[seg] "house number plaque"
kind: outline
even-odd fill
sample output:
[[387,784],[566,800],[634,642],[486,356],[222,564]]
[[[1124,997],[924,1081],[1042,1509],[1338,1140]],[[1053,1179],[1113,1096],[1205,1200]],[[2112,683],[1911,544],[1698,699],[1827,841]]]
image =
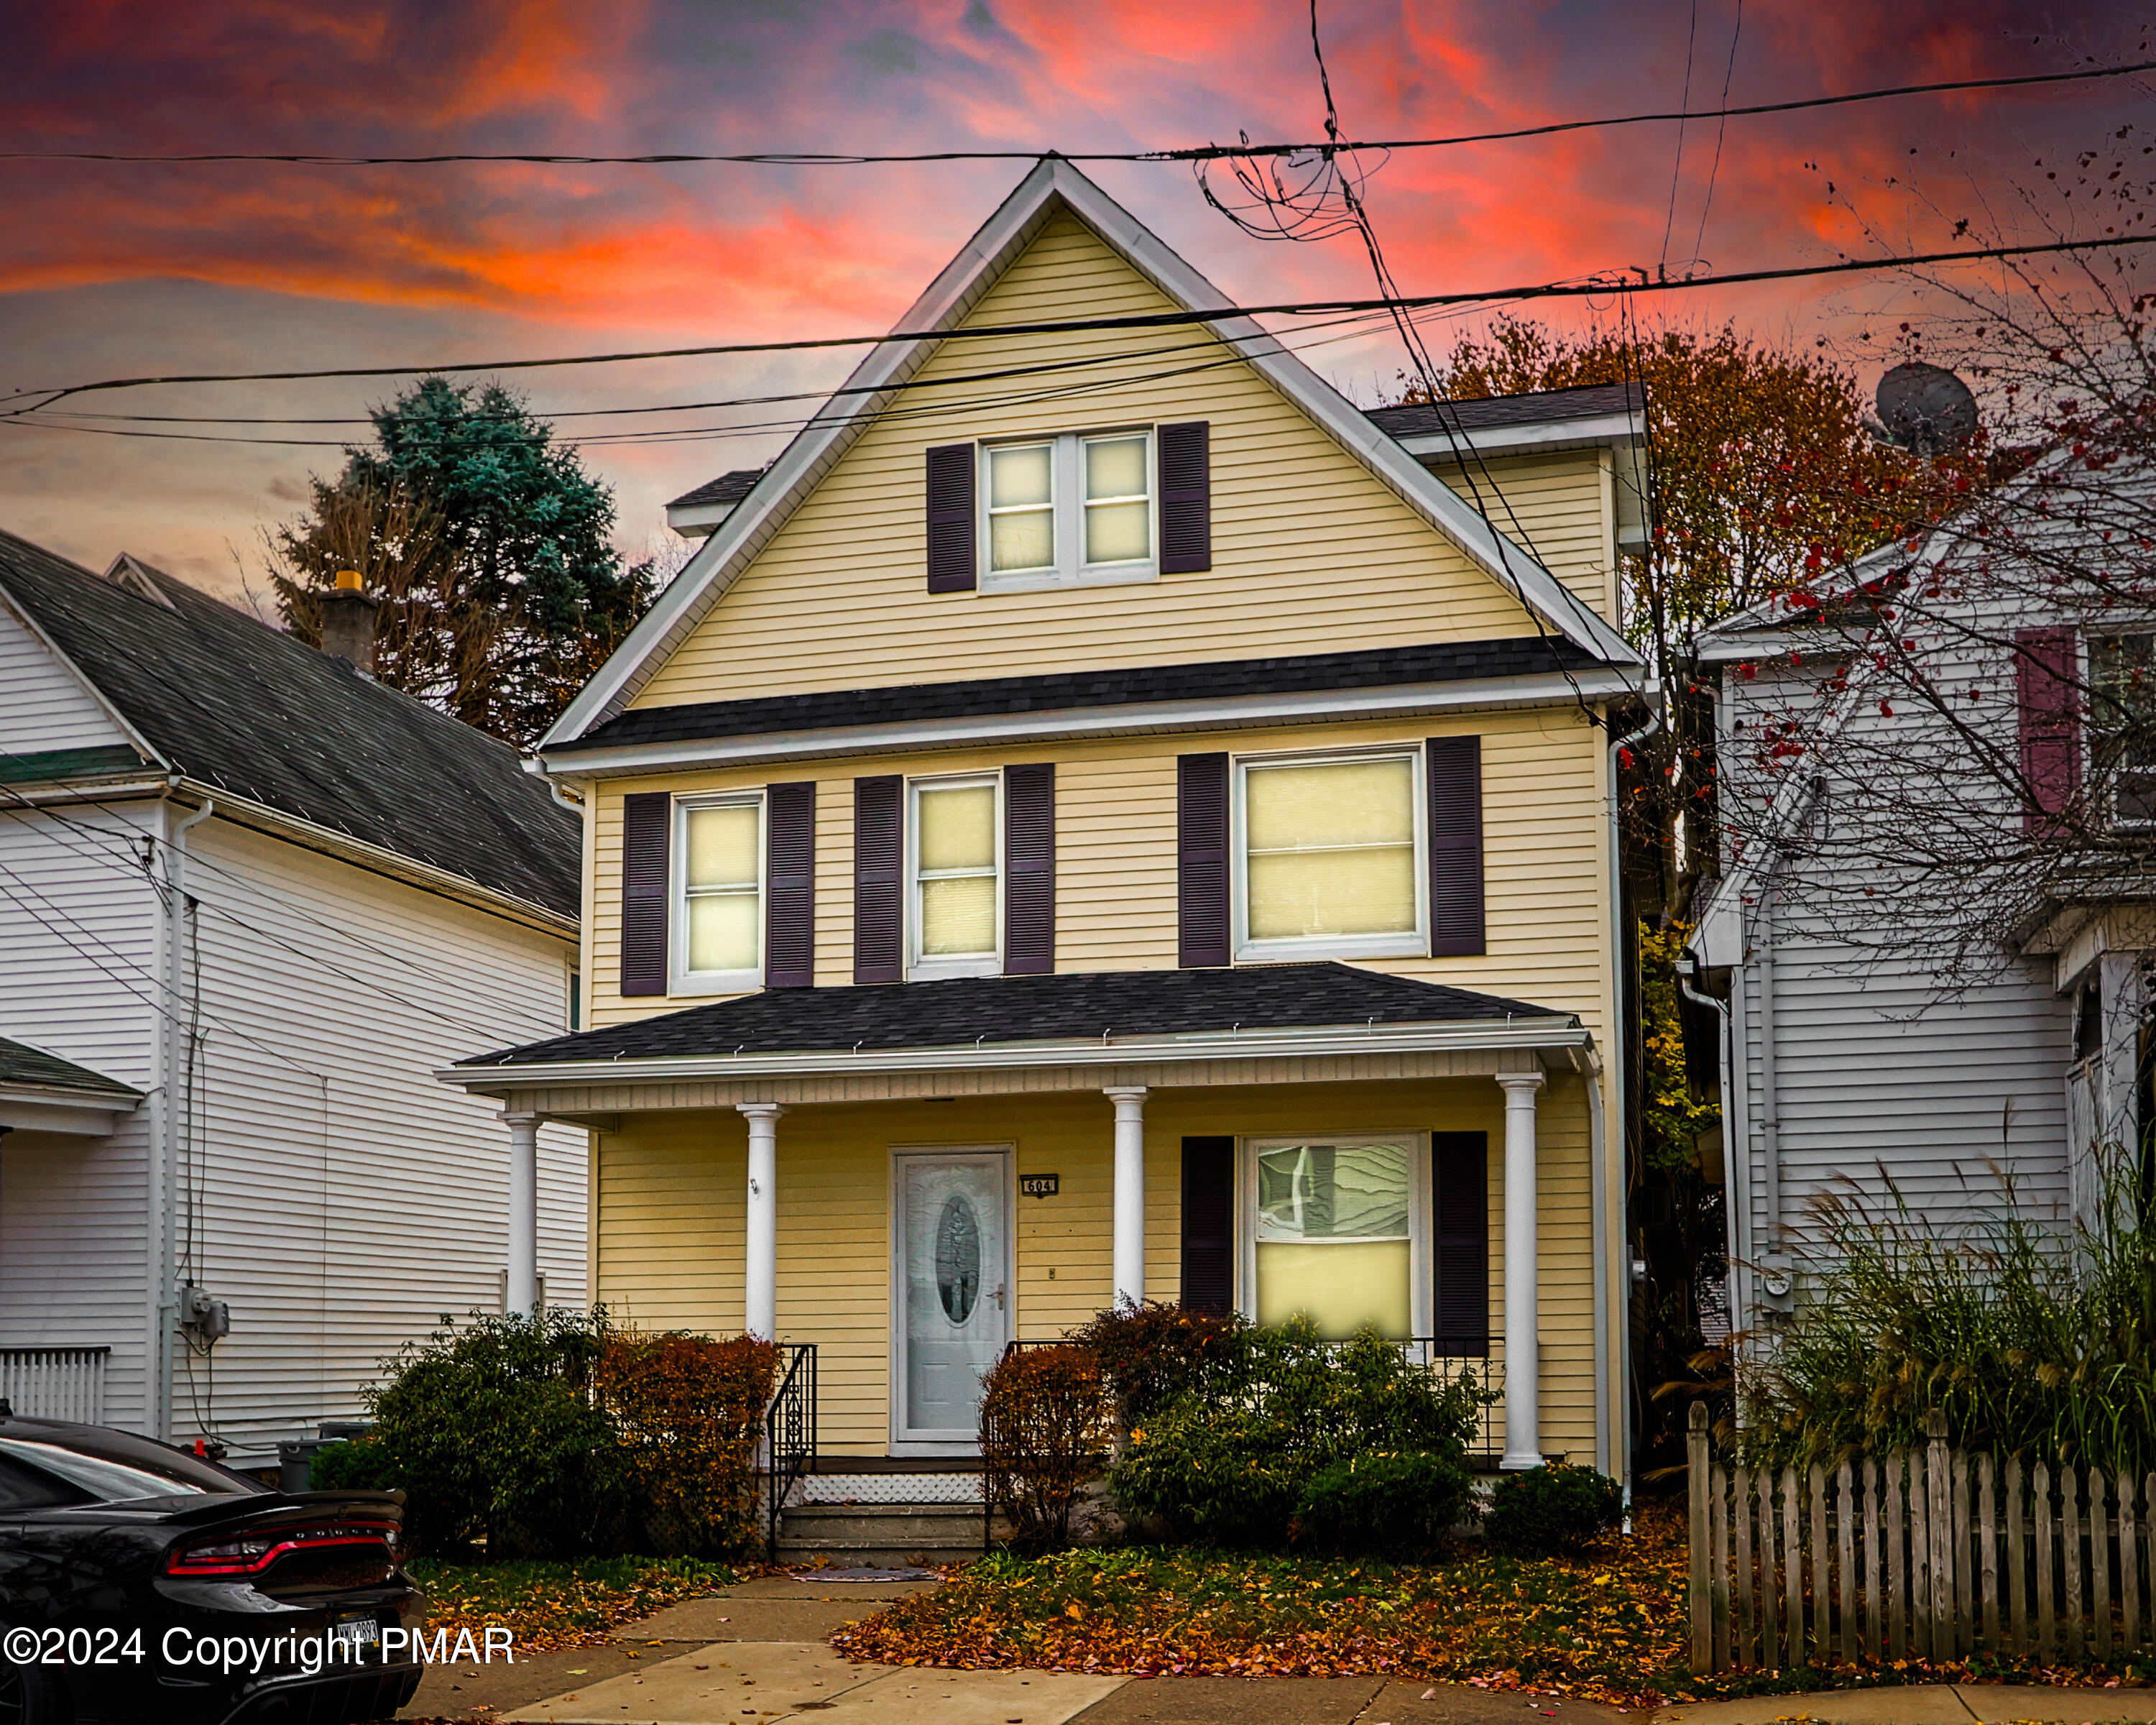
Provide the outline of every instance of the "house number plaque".
[[1057,1195],[1060,1191],[1060,1173],[1044,1173],[1020,1177],[1020,1186],[1023,1194],[1030,1197],[1043,1198]]

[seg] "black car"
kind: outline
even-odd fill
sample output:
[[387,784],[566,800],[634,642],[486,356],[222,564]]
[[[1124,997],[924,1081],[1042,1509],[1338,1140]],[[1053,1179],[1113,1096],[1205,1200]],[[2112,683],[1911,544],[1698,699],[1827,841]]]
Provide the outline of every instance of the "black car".
[[0,1415],[0,1725],[68,1725],[74,1720],[154,1720],[179,1725],[338,1725],[389,1717],[409,1700],[422,1675],[413,1651],[421,1595],[399,1568],[402,1495],[352,1490],[285,1494],[185,1450],[107,1428]]

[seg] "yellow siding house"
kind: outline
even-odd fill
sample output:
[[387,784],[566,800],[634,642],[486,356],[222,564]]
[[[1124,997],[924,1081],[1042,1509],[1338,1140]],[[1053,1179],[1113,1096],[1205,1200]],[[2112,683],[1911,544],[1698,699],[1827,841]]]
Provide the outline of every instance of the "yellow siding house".
[[[692,561],[541,746],[542,768],[585,812],[582,1031],[465,1062],[449,1078],[501,1101],[520,1167],[542,1120],[592,1132],[592,1287],[634,1322],[814,1346],[819,1466],[861,1476],[966,1466],[982,1373],[1014,1340],[1050,1338],[1120,1299],[1311,1318],[1336,1335],[1372,1323],[1433,1361],[1470,1361],[1503,1384],[1489,1459],[1521,1467],[1550,1454],[1625,1471],[1620,1014],[1611,797],[1615,736],[1639,719],[1642,670],[1620,629],[1617,552],[1637,531],[1638,402],[1620,388],[1364,413],[1338,395],[1081,174],[1053,160],[1033,171],[777,461],[682,499],[676,522],[706,536]],[[511,1263],[516,1302],[534,1296],[528,1264]]]

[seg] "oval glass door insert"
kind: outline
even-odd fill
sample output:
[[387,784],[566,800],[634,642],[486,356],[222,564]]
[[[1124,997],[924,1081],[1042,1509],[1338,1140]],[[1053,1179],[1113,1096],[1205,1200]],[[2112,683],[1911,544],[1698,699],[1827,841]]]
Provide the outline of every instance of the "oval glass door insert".
[[937,1228],[934,1260],[938,1297],[947,1318],[954,1324],[963,1324],[972,1315],[978,1299],[981,1266],[981,1244],[978,1219],[972,1203],[963,1194],[948,1197],[942,1209]]

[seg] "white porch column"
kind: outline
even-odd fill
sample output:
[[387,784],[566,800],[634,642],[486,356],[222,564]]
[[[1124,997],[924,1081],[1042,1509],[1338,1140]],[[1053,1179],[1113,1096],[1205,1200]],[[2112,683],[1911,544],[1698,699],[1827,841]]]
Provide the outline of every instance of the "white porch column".
[[766,1340],[776,1340],[776,1214],[775,1168],[776,1122],[785,1109],[773,1103],[741,1103],[735,1106],[747,1122],[748,1142],[745,1255],[745,1330]]
[[1504,1231],[1506,1444],[1500,1466],[1507,1471],[1532,1468],[1543,1463],[1538,1430],[1539,1368],[1537,1326],[1537,1096],[1545,1081],[1542,1073],[1498,1076],[1496,1081],[1505,1091]]
[[538,1302],[537,1258],[537,1113],[506,1111],[501,1117],[508,1127],[510,1138],[507,1269],[505,1306],[508,1312],[531,1316]]
[[1126,1301],[1142,1305],[1146,1290],[1145,1237],[1145,1173],[1143,1108],[1148,1089],[1141,1086],[1104,1088],[1115,1109],[1113,1199],[1113,1300],[1118,1307]]

